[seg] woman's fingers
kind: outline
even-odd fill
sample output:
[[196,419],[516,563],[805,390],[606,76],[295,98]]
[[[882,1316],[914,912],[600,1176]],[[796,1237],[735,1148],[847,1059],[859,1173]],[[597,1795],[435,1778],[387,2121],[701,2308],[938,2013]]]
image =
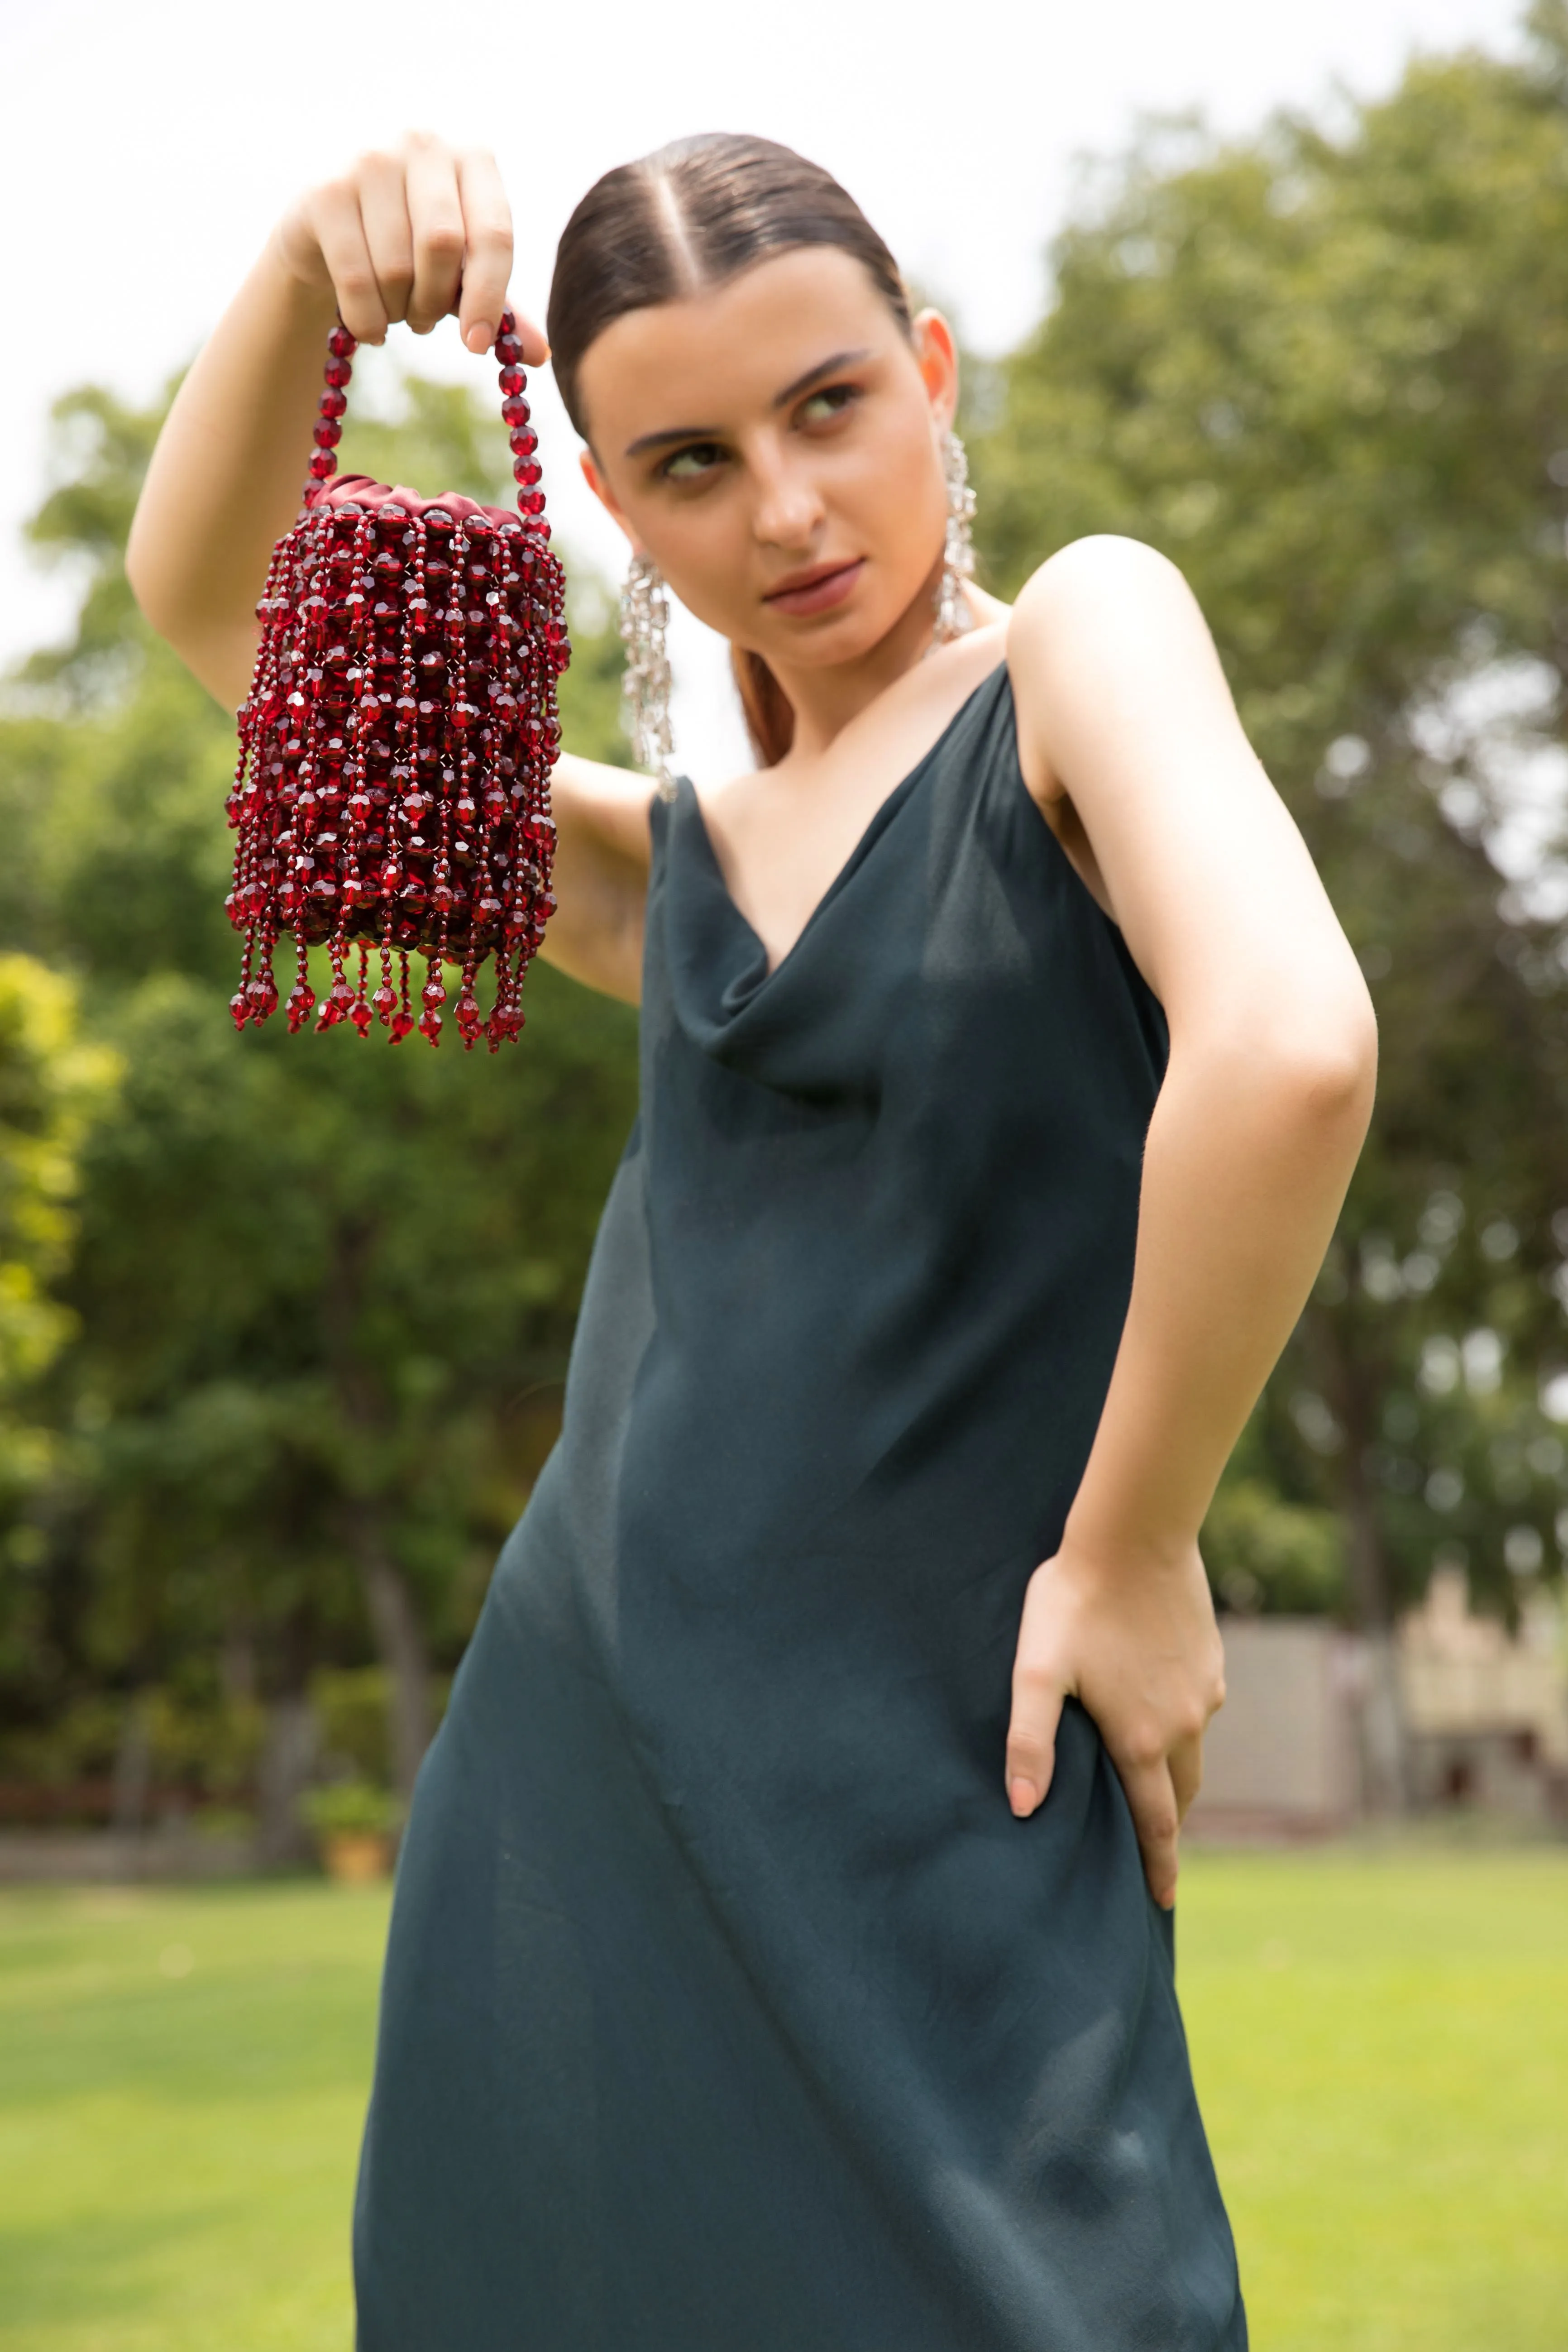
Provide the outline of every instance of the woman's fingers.
[[1012,1710],[1005,1753],[1005,1778],[1011,1809],[1021,1818],[1036,1810],[1048,1790],[1053,1774],[1056,1741],[1066,1693],[1059,1678],[1042,1667],[1015,1664]]
[[[483,352],[493,341],[502,312],[508,306],[508,289],[513,257],[512,224],[510,206],[494,157],[480,150],[459,155],[456,168],[465,241],[459,315],[461,336],[468,349]],[[538,364],[547,354],[546,341],[536,327],[520,318],[516,324],[528,365]]]
[[334,291],[342,321],[360,342],[380,342],[387,331],[388,316],[366,236],[355,177],[351,176],[326,184],[315,192],[307,207],[309,221]]
[[1163,1907],[1171,1907],[1174,1901],[1178,1871],[1178,1843],[1181,1814],[1170,1764],[1163,1756],[1157,1762],[1136,1763],[1114,1759],[1128,1799],[1151,1894]]
[[[445,315],[457,311],[465,345],[476,353],[490,349],[507,308],[513,247],[510,205],[493,157],[482,150],[457,153],[430,133],[415,132],[397,150],[367,152],[345,174],[313,190],[279,226],[280,252],[289,268],[309,284],[330,278],[343,322],[361,342],[380,343],[391,323],[405,319],[416,332],[427,333]],[[536,323],[519,316],[515,324],[526,364],[538,365],[549,357],[547,340]]]
[[356,168],[361,216],[366,244],[386,320],[394,322],[406,319],[415,274],[415,241],[408,204],[405,159],[400,153],[374,152],[363,155]]
[[1202,1737],[1179,1739],[1171,1749],[1168,1763],[1180,1821],[1184,1822],[1200,1790],[1202,1779]]
[[415,332],[426,333],[456,308],[465,268],[466,225],[456,160],[446,144],[426,133],[411,133],[405,144],[405,198],[412,241],[412,283],[405,314]]

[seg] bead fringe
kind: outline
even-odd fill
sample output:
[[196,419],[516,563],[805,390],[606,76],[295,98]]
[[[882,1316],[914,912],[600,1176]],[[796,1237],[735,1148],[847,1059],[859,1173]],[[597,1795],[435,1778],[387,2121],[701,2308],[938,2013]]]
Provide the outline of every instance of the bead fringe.
[[[397,1043],[415,1028],[437,1045],[447,997],[442,966],[461,971],[452,1018],[468,1049],[484,1036],[492,1051],[522,1030],[521,986],[551,912],[554,837],[548,780],[561,744],[555,683],[569,661],[563,566],[552,551],[515,325],[508,314],[495,346],[519,490],[517,520],[377,497],[357,499],[331,483],[355,341],[342,327],[333,330],[306,497],[295,526],[275,547],[258,614],[262,636],[249,693],[238,714],[240,753],[227,814],[238,835],[228,914],[245,939],[240,985],[230,1005],[237,1027],[260,1026],[279,1003],[273,958],[285,933],[296,948],[296,978],[286,1008],[290,1031],[350,1022],[363,1039],[377,1021]],[[308,949],[327,944],[332,982],[320,1005],[308,976]],[[418,1023],[411,1010],[409,957],[426,960]],[[477,974],[489,957],[496,984],[488,1015],[476,996]],[[354,980],[344,968],[350,946],[358,949]],[[374,951],[380,983],[367,993]]]

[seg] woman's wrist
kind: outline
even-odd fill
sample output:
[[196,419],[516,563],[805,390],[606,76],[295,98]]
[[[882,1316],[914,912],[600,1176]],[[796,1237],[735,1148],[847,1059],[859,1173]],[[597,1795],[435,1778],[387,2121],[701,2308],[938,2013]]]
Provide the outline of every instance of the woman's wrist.
[[1100,1511],[1091,1502],[1074,1502],[1064,1527],[1059,1551],[1093,1566],[1097,1571],[1121,1579],[1182,1572],[1190,1567],[1197,1544],[1196,1529],[1130,1521],[1125,1513]]

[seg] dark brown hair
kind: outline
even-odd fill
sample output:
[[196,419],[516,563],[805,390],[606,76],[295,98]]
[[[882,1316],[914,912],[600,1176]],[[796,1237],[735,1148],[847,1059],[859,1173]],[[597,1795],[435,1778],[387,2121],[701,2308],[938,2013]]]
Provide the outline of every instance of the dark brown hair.
[[[713,133],[681,140],[605,174],[577,204],[560,241],[547,310],[547,330],[555,377],[568,415],[584,439],[590,439],[578,379],[583,358],[595,340],[619,316],[723,283],[770,256],[821,245],[844,251],[861,262],[907,333],[911,326],[908,295],[893,257],[849,194],[826,171],[777,142],[750,136]],[[782,759],[793,741],[794,711],[765,660],[737,646],[731,655],[749,733],[763,766]]]

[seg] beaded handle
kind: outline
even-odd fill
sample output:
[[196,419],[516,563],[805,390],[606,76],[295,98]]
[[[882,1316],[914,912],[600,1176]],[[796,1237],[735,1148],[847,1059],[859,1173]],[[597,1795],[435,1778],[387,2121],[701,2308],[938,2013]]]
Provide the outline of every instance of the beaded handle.
[[[493,349],[499,364],[502,417],[508,426],[518,508],[536,534],[547,540],[550,535],[537,455],[538,443],[526,394],[526,380],[513,312],[503,310]],[[306,494],[329,481],[337,470],[337,446],[341,438],[357,340],[340,321],[328,335],[329,353],[313,436],[315,448],[310,463]]]

